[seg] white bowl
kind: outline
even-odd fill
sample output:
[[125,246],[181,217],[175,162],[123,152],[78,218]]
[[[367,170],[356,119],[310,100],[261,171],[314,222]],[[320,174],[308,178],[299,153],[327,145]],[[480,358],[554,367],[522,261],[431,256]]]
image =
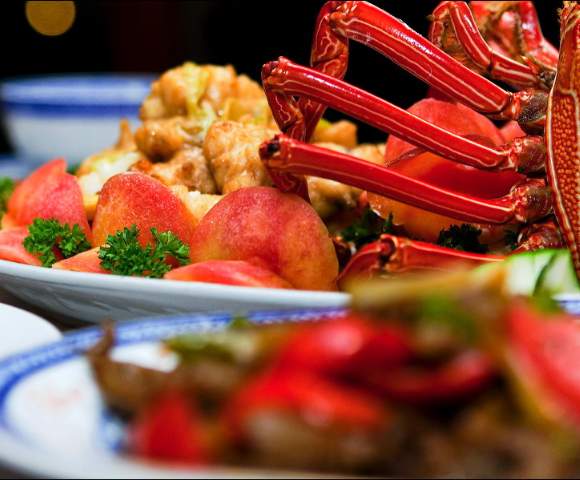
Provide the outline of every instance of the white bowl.
[[18,155],[30,163],[39,164],[56,157],[63,157],[71,163],[76,163],[114,143],[118,135],[120,118],[128,118],[135,126],[140,104],[148,93],[153,76],[149,75],[75,75],[36,77],[9,80],[0,85],[0,96],[7,132]]

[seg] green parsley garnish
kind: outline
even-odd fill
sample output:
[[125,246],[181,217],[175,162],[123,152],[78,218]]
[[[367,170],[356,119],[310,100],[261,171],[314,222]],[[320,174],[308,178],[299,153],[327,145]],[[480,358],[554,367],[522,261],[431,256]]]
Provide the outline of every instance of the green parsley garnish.
[[15,182],[10,178],[6,177],[2,177],[0,180],[0,227],[1,225],[1,220],[3,216],[7,210],[7,205],[10,198],[14,190],[15,186]]
[[481,230],[469,224],[463,224],[460,226],[452,225],[447,229],[440,232],[437,242],[437,244],[441,246],[458,250],[476,253],[488,253],[488,246],[479,242],[479,238],[482,232]]
[[68,173],[72,175],[76,175],[78,171],[81,166],[81,163],[77,163],[69,166],[68,165],[67,172]]
[[392,212],[386,220],[377,215],[372,209],[367,208],[361,217],[351,225],[345,229],[340,234],[345,241],[354,243],[357,249],[366,244],[378,239],[381,234],[394,233],[393,215]]
[[518,236],[519,236],[518,232],[511,230],[507,230],[505,231],[504,240],[505,244],[512,250],[516,249],[518,245]]
[[35,219],[32,225],[28,228],[29,234],[23,241],[24,248],[29,252],[37,256],[41,260],[43,267],[51,267],[57,260],[55,249],[59,250],[64,258],[69,258],[90,249],[91,247],[87,240],[86,236],[77,223],[72,228],[67,224],[62,224],[55,220]]
[[101,247],[98,254],[103,268],[115,274],[127,276],[142,276],[152,278],[161,278],[172,269],[166,260],[171,257],[177,260],[180,265],[185,265],[189,263],[189,247],[182,242],[173,232],[159,232],[154,228],[150,229],[154,239],[154,245],[142,246],[138,240],[139,232],[135,224],[131,227],[108,236],[105,245]]

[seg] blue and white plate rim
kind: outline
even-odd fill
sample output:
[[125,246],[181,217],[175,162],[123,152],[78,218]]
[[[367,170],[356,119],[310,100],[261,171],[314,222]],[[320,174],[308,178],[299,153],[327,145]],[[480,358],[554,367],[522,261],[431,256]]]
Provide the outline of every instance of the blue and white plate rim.
[[[21,353],[0,360],[0,462],[21,472],[52,476],[75,476],[84,470],[72,460],[67,466],[47,455],[41,449],[37,450],[31,441],[23,437],[16,427],[10,423],[5,413],[7,399],[20,382],[37,373],[80,357],[102,337],[102,327],[91,327],[67,334],[59,341]],[[121,347],[142,343],[161,341],[166,338],[184,333],[216,331],[224,328],[236,315],[229,313],[214,313],[210,314],[181,315],[166,317],[156,317],[123,322],[116,327],[116,346]],[[304,309],[293,311],[283,310],[261,311],[249,313],[246,318],[255,323],[262,324],[282,322],[299,322],[330,318],[344,315],[347,310],[340,308],[323,308],[321,309]],[[91,476],[97,477],[105,474],[134,477],[147,476],[155,472],[155,476],[180,476],[180,470],[168,470],[162,467],[155,468],[119,458],[111,448],[111,458],[98,458],[103,470],[91,472]],[[217,469],[211,470],[181,472],[184,476],[198,475],[223,476],[228,470]],[[268,477],[282,474],[274,472],[251,472],[250,479],[256,475]],[[236,469],[229,473],[236,477],[247,476]]]

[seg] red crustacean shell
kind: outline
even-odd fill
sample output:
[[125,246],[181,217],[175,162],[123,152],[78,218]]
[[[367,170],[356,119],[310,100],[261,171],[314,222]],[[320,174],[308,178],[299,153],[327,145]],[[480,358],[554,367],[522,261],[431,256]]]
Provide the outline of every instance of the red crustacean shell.
[[580,137],[580,120],[578,95],[580,95],[580,58],[577,53],[580,47],[580,5],[570,2],[562,12],[562,32],[560,58],[556,80],[550,96],[546,122],[546,142],[548,154],[547,171],[549,182],[552,188],[554,208],[561,231],[572,254],[577,272],[580,272],[580,210],[579,205],[580,177],[580,155],[579,151]]

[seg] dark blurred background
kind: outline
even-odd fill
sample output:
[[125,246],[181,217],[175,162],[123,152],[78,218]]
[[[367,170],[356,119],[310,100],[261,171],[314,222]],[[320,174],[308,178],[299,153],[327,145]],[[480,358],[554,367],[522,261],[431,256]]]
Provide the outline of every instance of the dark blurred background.
[[[0,79],[23,75],[70,72],[161,72],[188,60],[200,63],[233,64],[237,70],[258,79],[261,64],[282,54],[303,64],[308,61],[310,42],[314,20],[323,1],[255,1],[241,0],[174,1],[88,1],[76,1],[76,18],[71,28],[65,34],[50,37],[39,34],[30,26],[25,14],[25,1],[5,1],[1,3],[0,41],[3,46],[0,67]],[[357,44],[353,44],[348,80],[404,107],[425,96],[426,86],[377,54]],[[412,1],[376,0],[376,4],[402,19],[422,34],[426,34],[428,25],[427,16],[439,2],[435,1]],[[562,2],[536,1],[545,34],[556,45],[558,38],[557,9]],[[363,128],[362,136],[367,140],[381,140],[384,134]],[[0,132],[0,152],[10,151],[4,135]]]

